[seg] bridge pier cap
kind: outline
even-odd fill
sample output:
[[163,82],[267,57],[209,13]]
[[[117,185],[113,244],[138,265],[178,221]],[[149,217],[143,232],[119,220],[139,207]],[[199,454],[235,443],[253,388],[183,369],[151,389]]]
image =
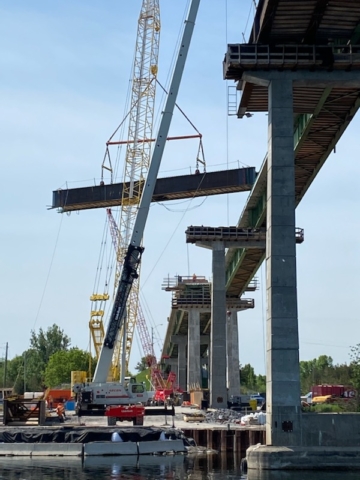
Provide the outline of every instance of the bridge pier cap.
[[[254,198],[254,191],[265,199],[264,206],[260,205],[255,221],[267,228],[266,242],[267,334],[266,344],[267,356],[267,402],[266,447],[255,447],[253,453],[259,457],[253,463],[254,468],[274,469],[319,467],[325,463],[328,469],[341,465],[338,452],[310,451],[301,451],[301,444],[321,447],[327,443],[337,446],[340,438],[342,445],[356,446],[360,442],[348,433],[340,436],[334,422],[344,426],[343,416],[313,415],[301,414],[300,395],[298,322],[296,282],[296,250],[291,231],[295,223],[295,207],[301,200],[360,106],[360,31],[360,2],[338,2],[338,15],[333,15],[334,3],[320,0],[305,2],[281,2],[259,1],[248,45],[228,45],[224,63],[224,78],[239,82],[237,88],[243,90],[237,117],[256,112],[268,112],[268,155],[257,178],[264,182],[255,184],[250,198]],[[261,449],[279,449],[279,456],[268,461],[265,456],[261,457]],[[290,449],[299,454],[297,466],[289,460],[287,453]],[[354,465],[354,457],[347,448],[346,455]],[[255,260],[257,269],[263,260],[259,254]],[[294,125],[294,116],[298,116],[303,124]],[[246,225],[248,209],[240,220]],[[294,20],[298,20],[296,29],[292,28]],[[351,427],[358,433],[358,428],[354,428],[355,416]],[[315,95],[311,106],[308,100]],[[303,10],[306,2],[308,10]]]

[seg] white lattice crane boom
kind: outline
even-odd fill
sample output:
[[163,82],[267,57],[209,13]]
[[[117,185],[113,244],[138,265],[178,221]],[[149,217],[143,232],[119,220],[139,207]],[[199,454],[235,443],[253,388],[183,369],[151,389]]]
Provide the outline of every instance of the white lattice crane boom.
[[[123,187],[119,226],[118,230],[115,222],[117,239],[116,249],[115,292],[117,287],[121,273],[121,269],[130,239],[137,211],[137,207],[140,202],[143,182],[147,175],[151,156],[151,142],[153,126],[156,85],[160,31],[160,15],[159,0],[143,0],[138,23],[129,116],[128,135],[123,178]],[[134,282],[127,306],[127,317],[125,351],[125,365],[121,365],[126,373],[128,367],[133,337],[137,318],[143,318],[142,312],[139,308],[139,278]],[[104,339],[103,310],[93,309],[90,324],[90,328],[97,355]],[[111,376],[113,380],[119,379],[119,367],[123,344],[122,340],[124,329],[119,333],[113,354]],[[140,326],[139,332],[144,335],[144,329]],[[114,224],[109,226],[114,229]]]
[[[159,0],[143,0],[141,11],[139,16],[132,85],[128,133],[128,142],[126,150],[123,183],[122,203],[119,226],[120,233],[115,280],[115,291],[119,281],[121,266],[127,250],[141,197],[142,186],[147,174],[151,157],[151,142],[145,141],[152,138],[156,84],[156,79],[158,68],[158,60],[160,29],[160,17]],[[139,305],[139,277],[133,285],[132,293],[127,304],[127,321],[125,351],[125,372],[128,368],[130,354]],[[122,350],[121,334],[118,339],[118,353]],[[118,357],[115,361],[120,361]]]

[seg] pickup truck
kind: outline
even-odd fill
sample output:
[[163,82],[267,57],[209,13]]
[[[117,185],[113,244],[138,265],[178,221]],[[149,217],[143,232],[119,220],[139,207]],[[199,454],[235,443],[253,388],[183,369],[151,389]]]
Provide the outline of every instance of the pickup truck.
[[305,395],[301,396],[301,402],[306,402],[304,403],[311,404],[312,402],[312,392],[310,392]]

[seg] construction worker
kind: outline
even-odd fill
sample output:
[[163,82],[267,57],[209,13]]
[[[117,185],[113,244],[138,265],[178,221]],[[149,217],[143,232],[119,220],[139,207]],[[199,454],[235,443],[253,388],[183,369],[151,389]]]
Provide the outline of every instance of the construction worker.
[[59,403],[56,408],[56,413],[58,416],[61,423],[66,419],[65,412],[65,408],[63,403]]

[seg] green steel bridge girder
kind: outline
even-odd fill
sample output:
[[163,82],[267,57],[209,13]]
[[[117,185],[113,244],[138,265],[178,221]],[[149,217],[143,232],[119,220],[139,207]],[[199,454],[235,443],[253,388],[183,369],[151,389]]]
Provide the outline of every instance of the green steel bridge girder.
[[352,43],[353,45],[358,43],[360,39],[360,23],[355,29],[353,33],[352,37],[350,41],[351,45]]
[[[173,325],[173,328],[168,328],[168,332],[170,332],[170,335],[176,335],[178,332],[184,315],[184,311],[180,310],[176,310],[178,311],[175,311],[175,321]],[[171,351],[173,346],[170,341],[164,343],[167,345],[165,354],[166,353],[167,355],[171,355]]]
[[[302,114],[297,117],[294,128],[294,156],[305,141],[313,123],[323,107],[332,90],[330,87],[325,88],[313,113]],[[266,188],[254,207],[248,212],[248,219],[249,227],[257,228],[262,225],[265,219],[266,211]],[[240,248],[235,250],[234,254],[227,267],[226,272],[226,289],[230,286],[234,276],[246,255],[246,249]],[[252,280],[249,277],[249,282]],[[250,192],[251,197],[252,192]]]

